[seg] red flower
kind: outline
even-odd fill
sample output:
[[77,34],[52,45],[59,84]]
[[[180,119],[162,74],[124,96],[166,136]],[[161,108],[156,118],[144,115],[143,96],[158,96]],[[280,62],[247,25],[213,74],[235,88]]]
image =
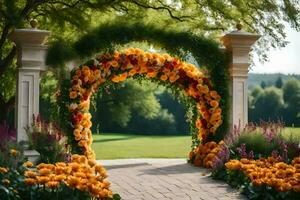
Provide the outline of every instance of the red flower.
[[205,119],[201,119],[201,126],[206,129],[207,127],[207,121]]
[[77,85],[78,84],[78,80],[73,80],[72,83],[73,85]]
[[94,71],[98,69],[97,66],[94,65],[89,68]]

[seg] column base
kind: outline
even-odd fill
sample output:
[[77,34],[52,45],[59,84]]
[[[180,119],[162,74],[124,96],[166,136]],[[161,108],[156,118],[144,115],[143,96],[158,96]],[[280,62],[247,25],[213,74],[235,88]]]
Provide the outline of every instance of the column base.
[[40,155],[37,151],[33,150],[26,150],[25,149],[24,154],[28,159],[28,161],[33,162],[31,163],[36,163],[38,160]]

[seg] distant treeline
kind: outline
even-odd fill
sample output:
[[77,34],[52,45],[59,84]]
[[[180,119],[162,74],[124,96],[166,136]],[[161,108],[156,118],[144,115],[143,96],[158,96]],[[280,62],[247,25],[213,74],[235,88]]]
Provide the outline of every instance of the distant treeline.
[[[188,134],[190,129],[185,117],[186,108],[169,94],[167,90],[149,81],[138,82],[133,80],[129,80],[123,83],[114,85],[113,87],[105,88],[93,96],[92,103],[92,110],[93,132],[111,132],[141,134]],[[276,121],[280,120],[288,126],[300,126],[300,86],[299,75],[290,76],[279,74],[250,74],[249,81],[249,121],[258,123],[261,120],[269,120]],[[56,92],[57,82],[52,74],[47,73],[43,78],[41,82],[41,96],[40,111],[44,119],[54,121],[58,119],[57,111]]]
[[253,90],[255,87],[259,85],[260,85],[263,81],[266,86],[270,86],[275,85],[275,83],[279,78],[284,82],[289,79],[295,78],[294,79],[300,80],[300,75],[294,74],[287,74],[289,75],[279,73],[269,74],[265,74],[249,73],[248,82],[248,88],[249,90]]
[[[279,74],[276,79],[276,75],[255,75],[254,78],[250,76],[249,99],[248,97],[249,105],[249,121],[258,123],[261,120],[281,121],[287,126],[300,126],[300,83],[298,75],[288,76]],[[256,85],[251,85],[251,80],[253,83],[255,79]]]

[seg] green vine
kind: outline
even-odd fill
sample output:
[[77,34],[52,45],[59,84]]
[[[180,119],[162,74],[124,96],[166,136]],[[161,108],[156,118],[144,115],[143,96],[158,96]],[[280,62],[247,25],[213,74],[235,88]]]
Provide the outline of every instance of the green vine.
[[147,42],[158,46],[164,49],[173,56],[177,56],[184,60],[187,54],[191,54],[201,66],[204,66],[207,71],[214,88],[222,98],[220,102],[220,105],[223,111],[222,113],[223,123],[214,136],[213,140],[217,141],[222,140],[228,129],[229,106],[228,101],[229,96],[228,81],[228,56],[219,48],[219,44],[213,40],[203,37],[197,36],[188,32],[181,32],[171,31],[141,24],[128,24],[114,23],[112,24],[104,24],[86,34],[86,35],[74,42],[67,42],[62,39],[52,43],[50,45],[46,59],[47,65],[54,66],[62,65],[66,62],[71,60],[87,58],[92,56],[97,53],[101,52],[112,51],[116,45],[123,45],[133,41],[142,42]]

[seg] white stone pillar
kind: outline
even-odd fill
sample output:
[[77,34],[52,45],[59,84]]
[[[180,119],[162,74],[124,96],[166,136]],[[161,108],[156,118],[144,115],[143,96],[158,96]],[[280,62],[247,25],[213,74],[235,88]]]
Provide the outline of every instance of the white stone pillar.
[[17,63],[18,67],[17,76],[16,108],[15,117],[15,127],[17,131],[17,141],[27,141],[27,136],[24,128],[32,123],[33,114],[35,115],[39,114],[39,93],[40,75],[41,71],[46,70],[45,61],[45,57],[47,49],[45,43],[46,37],[51,33],[48,31],[36,29],[36,24],[33,20],[33,24],[31,21],[33,28],[27,29],[18,29],[14,30],[10,36],[10,39],[16,44],[17,50]]
[[241,26],[237,26],[238,30],[230,32],[222,37],[223,43],[227,50],[230,54],[230,64],[229,68],[230,82],[230,103],[230,122],[229,122],[231,131],[235,125],[240,125],[242,129],[248,122],[248,87],[247,83],[249,67],[250,66],[249,59],[249,54],[251,50],[251,46],[260,38],[260,35],[248,33],[248,32],[241,31]]

